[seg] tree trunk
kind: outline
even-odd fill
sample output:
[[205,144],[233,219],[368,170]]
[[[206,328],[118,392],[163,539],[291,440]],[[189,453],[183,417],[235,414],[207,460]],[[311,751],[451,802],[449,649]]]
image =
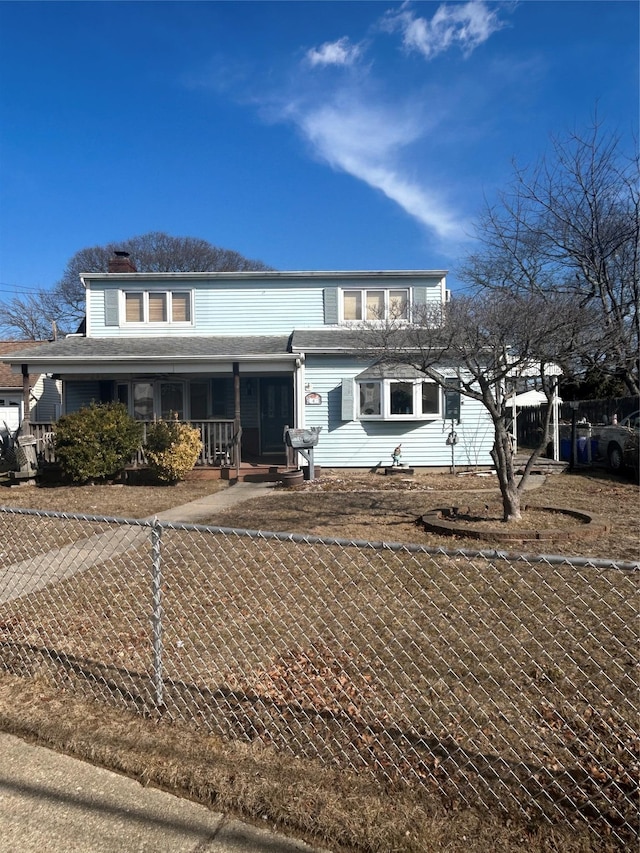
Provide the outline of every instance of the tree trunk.
[[496,469],[503,503],[503,521],[508,522],[521,519],[520,491],[516,480],[511,439],[503,419],[499,419],[494,422],[495,434],[494,443],[491,453]]

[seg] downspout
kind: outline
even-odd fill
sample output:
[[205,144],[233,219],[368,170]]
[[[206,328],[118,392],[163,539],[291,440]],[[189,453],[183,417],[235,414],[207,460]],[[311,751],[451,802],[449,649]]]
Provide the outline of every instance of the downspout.
[[553,458],[556,462],[560,460],[559,420],[559,409],[558,386],[558,378],[554,376],[552,380],[553,384],[552,409],[553,411]]
[[304,401],[305,395],[305,373],[304,362],[305,364],[304,354],[295,360],[294,377],[294,426],[297,428],[305,428],[305,405]]

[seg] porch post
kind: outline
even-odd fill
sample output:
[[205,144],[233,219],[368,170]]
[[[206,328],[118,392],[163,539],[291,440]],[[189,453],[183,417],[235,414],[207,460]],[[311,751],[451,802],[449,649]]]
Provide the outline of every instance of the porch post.
[[240,398],[240,371],[238,362],[233,362],[234,399],[234,435],[236,439],[235,465],[236,469],[236,478],[239,481],[241,460],[241,421]]
[[23,391],[23,411],[22,434],[31,434],[30,413],[30,390],[31,392],[29,373],[29,369],[27,364],[21,364]]
[[552,411],[553,410],[553,458],[556,462],[560,460],[559,418],[558,378],[556,375],[552,380],[553,384]]

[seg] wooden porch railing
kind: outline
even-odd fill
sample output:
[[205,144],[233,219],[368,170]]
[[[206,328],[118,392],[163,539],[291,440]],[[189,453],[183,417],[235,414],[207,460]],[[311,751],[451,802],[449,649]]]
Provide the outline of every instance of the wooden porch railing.
[[[234,467],[238,458],[239,448],[239,437],[234,433],[234,420],[195,420],[186,422],[199,430],[202,443],[202,449],[195,466],[225,466]],[[30,433],[36,437],[36,451],[39,458],[48,463],[55,462],[55,454],[53,440],[55,432],[55,424],[30,423]],[[133,466],[144,466],[146,461],[142,445],[132,459]],[[146,439],[146,431],[151,422],[143,422],[143,445]]]

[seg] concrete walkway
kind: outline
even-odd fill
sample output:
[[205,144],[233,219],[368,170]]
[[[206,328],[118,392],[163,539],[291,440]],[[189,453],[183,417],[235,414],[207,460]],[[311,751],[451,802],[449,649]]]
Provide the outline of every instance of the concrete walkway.
[[241,502],[269,494],[276,484],[272,482],[239,482],[233,485],[189,503],[157,513],[155,517],[164,521],[183,523],[198,523],[217,512],[225,510]]
[[315,853],[308,845],[262,828],[248,825],[185,799],[179,798],[151,787],[144,787],[132,779],[39,746],[31,745],[16,737],[0,733],[0,853],[149,853],[293,853]]
[[[94,565],[136,548],[148,548],[149,531],[146,527],[113,525],[107,532],[94,534],[68,545],[53,549],[37,556],[12,564],[0,570],[0,605],[59,582],[89,568]],[[180,523],[197,523],[240,502],[268,494],[274,483],[239,483],[189,503],[169,509],[147,519],[157,518],[166,521]]]

